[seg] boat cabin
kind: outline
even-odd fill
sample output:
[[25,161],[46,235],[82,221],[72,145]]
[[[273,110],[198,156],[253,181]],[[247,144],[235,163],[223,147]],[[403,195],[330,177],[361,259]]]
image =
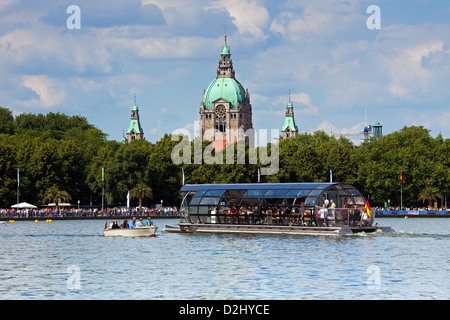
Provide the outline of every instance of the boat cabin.
[[190,184],[182,186],[180,191],[183,199],[181,207],[185,223],[222,224],[265,224],[288,225],[321,226],[325,225],[321,210],[324,204],[327,210],[327,226],[347,225],[356,226],[370,226],[373,222],[373,214],[371,218],[364,210],[365,200],[361,193],[354,187],[348,184],[337,183],[265,183],[243,184]]

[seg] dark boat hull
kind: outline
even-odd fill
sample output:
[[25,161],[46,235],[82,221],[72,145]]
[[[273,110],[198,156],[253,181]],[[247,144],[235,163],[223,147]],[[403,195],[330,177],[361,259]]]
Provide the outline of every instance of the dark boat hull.
[[180,223],[179,225],[173,226],[168,226],[166,225],[164,230],[167,232],[188,233],[215,233],[238,234],[259,234],[282,235],[296,235],[319,236],[342,236],[362,232],[370,233],[375,232],[388,232],[393,230],[389,227],[380,227],[376,226],[372,227],[355,227],[343,226],[323,227],[301,226],[258,225],[220,224],[202,224]]

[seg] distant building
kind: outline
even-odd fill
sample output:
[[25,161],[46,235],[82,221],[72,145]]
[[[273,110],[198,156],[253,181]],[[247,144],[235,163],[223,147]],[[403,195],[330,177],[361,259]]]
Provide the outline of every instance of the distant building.
[[134,97],[134,105],[132,108],[129,127],[126,134],[126,143],[130,143],[135,140],[139,140],[144,139],[144,133],[142,128],[140,124],[139,115],[139,110],[136,101],[136,94]]
[[215,78],[210,84],[203,94],[199,112],[200,120],[200,135],[202,139],[212,141],[216,151],[220,151],[228,144],[233,144],[240,140],[244,140],[250,144],[254,143],[253,142],[252,110],[248,90],[244,90],[243,86],[236,80],[229,46],[225,34],[224,45],[221,51],[219,63]]
[[286,110],[284,123],[282,127],[281,134],[281,139],[287,139],[292,137],[298,134],[298,128],[296,124],[295,125],[293,106],[290,99],[290,92],[289,95],[289,100],[286,106]]
[[372,127],[373,132],[373,136],[378,140],[382,137],[382,125],[378,122],[376,122]]

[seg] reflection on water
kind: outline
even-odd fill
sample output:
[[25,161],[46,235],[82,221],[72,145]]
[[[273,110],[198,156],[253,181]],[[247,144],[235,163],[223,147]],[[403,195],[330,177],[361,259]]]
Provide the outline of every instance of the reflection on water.
[[[446,299],[450,298],[450,287],[448,283],[450,251],[450,219],[377,219],[380,225],[388,225],[398,232],[386,234],[360,234],[339,238],[325,237],[245,235],[196,235],[172,234],[161,231],[164,224],[176,224],[176,220],[155,220],[160,227],[155,238],[106,238],[102,236],[103,221],[52,221],[54,223],[17,221],[13,224],[0,224],[1,257],[0,272],[0,298],[5,299]],[[76,276],[71,266],[79,267],[79,286],[71,285],[70,280]]]

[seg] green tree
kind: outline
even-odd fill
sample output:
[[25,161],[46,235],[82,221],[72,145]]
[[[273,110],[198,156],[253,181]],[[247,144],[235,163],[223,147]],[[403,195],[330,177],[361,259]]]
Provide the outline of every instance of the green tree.
[[14,122],[14,118],[12,114],[12,111],[7,108],[0,107],[0,134],[12,134],[14,131],[15,124]]
[[435,201],[438,199],[443,199],[443,195],[442,194],[439,190],[439,188],[432,186],[427,186],[421,191],[420,192],[418,196],[418,200],[423,202],[424,204],[426,199],[428,202],[429,207],[433,207],[433,201]]
[[[379,140],[372,139],[359,145],[355,151],[355,159],[358,167],[356,185],[359,189],[370,196],[374,203],[381,204],[389,199],[394,204],[400,204],[400,189],[403,188],[403,199],[406,206],[418,206],[418,194],[429,185],[435,186],[442,192],[447,192],[449,183],[448,172],[448,160],[444,158],[448,155],[447,143],[440,137],[435,138],[431,137],[428,130],[422,127],[411,126],[384,136]],[[402,172],[406,183],[401,186],[400,172]]]
[[11,203],[15,203],[15,199],[17,182],[16,169],[17,171],[16,160],[16,156],[14,150],[10,146],[0,143],[0,207],[4,208],[9,206]]
[[67,202],[71,200],[71,197],[67,191],[61,190],[56,186],[52,186],[45,191],[43,199],[42,198],[43,203],[47,202],[51,203],[55,203],[57,212],[59,212],[59,204],[62,203]]
[[153,193],[151,188],[145,184],[141,182],[135,186],[131,189],[130,194],[130,198],[139,200],[139,209],[141,212],[142,208],[142,201],[147,198],[151,198],[153,197]]

